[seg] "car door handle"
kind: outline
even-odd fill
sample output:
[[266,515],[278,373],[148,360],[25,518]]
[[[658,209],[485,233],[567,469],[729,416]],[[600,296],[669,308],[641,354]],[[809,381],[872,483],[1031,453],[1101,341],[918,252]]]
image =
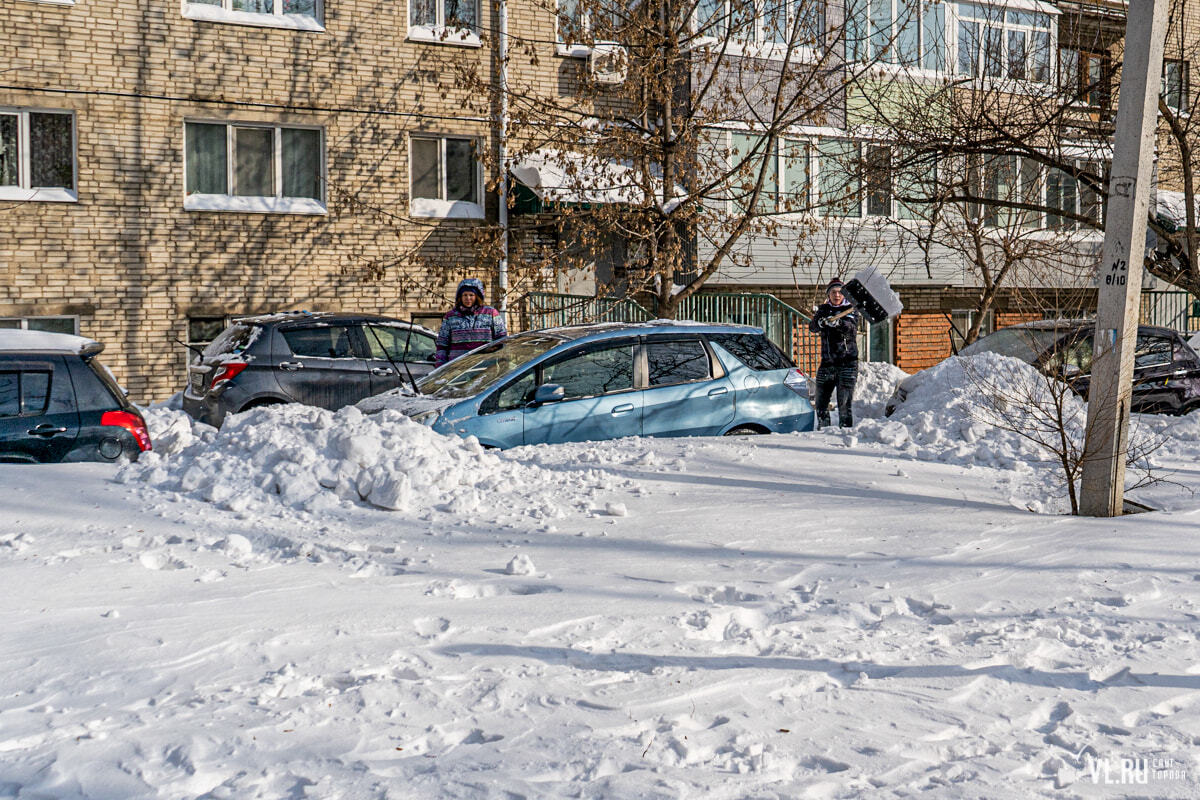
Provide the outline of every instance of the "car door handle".
[[376,367],[371,369],[371,374],[378,376],[385,376],[393,374],[392,369]]
[[304,365],[302,362],[280,362],[279,367],[286,371],[294,371],[302,369]]
[[1178,369],[1173,372],[1173,376],[1183,376],[1187,375],[1189,371],[1186,369]]
[[28,430],[26,434],[48,437],[67,432],[66,427],[54,427],[48,424],[41,424],[32,429]]
[[718,387],[711,389],[708,393],[708,397],[717,397],[726,394],[728,391],[727,387]]
[[614,407],[611,412],[611,415],[618,416],[630,412],[634,410],[634,406],[631,402]]

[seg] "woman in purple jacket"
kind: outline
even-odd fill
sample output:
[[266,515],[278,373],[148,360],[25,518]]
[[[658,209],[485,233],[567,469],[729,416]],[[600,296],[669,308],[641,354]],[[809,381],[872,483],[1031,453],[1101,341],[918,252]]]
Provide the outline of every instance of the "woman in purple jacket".
[[457,287],[455,307],[445,314],[437,337],[434,358],[435,365],[440,366],[482,345],[507,336],[507,330],[502,316],[497,310],[484,304],[483,285],[478,279],[464,279]]

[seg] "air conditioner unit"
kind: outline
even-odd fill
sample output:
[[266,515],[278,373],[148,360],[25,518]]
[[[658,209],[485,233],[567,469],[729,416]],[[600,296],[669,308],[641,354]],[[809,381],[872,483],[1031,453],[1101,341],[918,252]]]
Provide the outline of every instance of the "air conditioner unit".
[[593,81],[599,84],[616,85],[624,83],[627,74],[628,58],[626,49],[618,44],[610,43],[596,43],[592,48],[587,60],[589,73]]

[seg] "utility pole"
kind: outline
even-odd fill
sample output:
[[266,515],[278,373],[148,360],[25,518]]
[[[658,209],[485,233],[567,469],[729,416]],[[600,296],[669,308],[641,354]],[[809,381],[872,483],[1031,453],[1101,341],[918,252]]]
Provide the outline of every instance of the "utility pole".
[[1128,442],[1129,407],[1137,333],[1149,199],[1158,115],[1158,105],[1169,0],[1129,0],[1121,81],[1109,185],[1107,220],[1098,280],[1098,304],[1080,496],[1081,514],[1092,516],[1118,516],[1123,512],[1125,465]]

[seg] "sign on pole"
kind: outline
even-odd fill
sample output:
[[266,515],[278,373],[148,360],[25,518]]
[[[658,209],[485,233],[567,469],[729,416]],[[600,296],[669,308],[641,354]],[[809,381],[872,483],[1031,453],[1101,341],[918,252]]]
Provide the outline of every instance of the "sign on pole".
[[1098,304],[1080,496],[1080,511],[1089,516],[1116,516],[1122,514],[1130,402],[1156,130],[1164,45],[1168,14],[1168,0],[1129,0],[1120,91],[1116,122],[1102,259],[1098,274]]

